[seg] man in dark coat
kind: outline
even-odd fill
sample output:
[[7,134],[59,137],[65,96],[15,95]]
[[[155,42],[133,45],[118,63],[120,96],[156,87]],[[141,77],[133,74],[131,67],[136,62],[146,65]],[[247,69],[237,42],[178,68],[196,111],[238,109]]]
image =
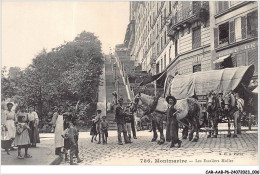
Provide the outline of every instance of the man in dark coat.
[[124,112],[123,107],[123,98],[121,97],[118,101],[119,105],[116,108],[115,120],[117,124],[118,130],[117,129],[118,135],[118,143],[119,145],[123,145],[122,141],[121,134],[123,131],[124,140],[126,144],[128,143],[132,143],[127,136],[127,132],[126,128],[125,117],[127,114]]
[[167,96],[166,99],[166,100],[169,105],[169,107],[167,111],[167,132],[169,132],[168,135],[170,135],[171,140],[171,144],[170,148],[174,147],[176,143],[178,143],[178,147],[180,147],[182,142],[182,141],[179,140],[178,135],[178,128],[179,130],[178,122],[175,115],[174,114],[176,111],[174,107],[175,103],[176,105],[176,101],[175,97],[171,96]]

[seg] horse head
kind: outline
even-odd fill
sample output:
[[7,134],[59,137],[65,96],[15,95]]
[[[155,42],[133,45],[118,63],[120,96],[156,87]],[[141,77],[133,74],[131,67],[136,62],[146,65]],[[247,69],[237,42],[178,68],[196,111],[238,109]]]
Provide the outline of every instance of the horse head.
[[218,94],[214,91],[213,90],[211,91],[207,94],[207,101],[206,106],[207,104],[207,108],[208,112],[210,110],[215,110],[217,106],[218,102]]
[[231,110],[235,105],[235,96],[234,96],[232,91],[229,92],[225,94],[223,94],[223,99],[225,107],[224,105],[224,111],[227,112]]
[[133,102],[133,106],[132,109],[135,113],[137,110],[140,115],[141,113],[141,117],[142,116],[146,115],[147,111],[149,111],[149,105],[147,104],[146,103],[145,97],[146,98],[145,94],[138,93],[135,97]]

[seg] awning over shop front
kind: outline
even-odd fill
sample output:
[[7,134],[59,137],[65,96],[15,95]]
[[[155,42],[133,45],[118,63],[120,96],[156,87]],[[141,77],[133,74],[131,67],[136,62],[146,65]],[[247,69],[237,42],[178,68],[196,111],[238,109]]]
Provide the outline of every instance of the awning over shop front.
[[223,62],[224,60],[232,56],[231,55],[231,54],[227,55],[226,55],[219,58],[213,62],[214,64]]

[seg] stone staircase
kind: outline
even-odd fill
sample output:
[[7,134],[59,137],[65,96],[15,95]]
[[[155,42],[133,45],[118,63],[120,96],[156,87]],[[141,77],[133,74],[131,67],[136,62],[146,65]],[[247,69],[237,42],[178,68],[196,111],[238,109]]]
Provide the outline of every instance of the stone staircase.
[[[123,79],[120,73],[118,65],[116,62],[115,58],[108,55],[109,56],[105,56],[105,68],[106,76],[105,74],[106,84],[106,97],[107,103],[112,102],[113,100],[113,96],[112,94],[115,90],[116,92],[115,83],[115,72],[118,79],[118,82],[119,86],[118,90],[119,92],[119,96],[123,96],[125,103],[127,99],[127,94],[125,85],[124,84]],[[115,115],[114,111],[112,112],[107,112],[106,117],[107,115],[107,120],[109,124],[109,130],[116,130],[117,128],[115,121],[114,123]],[[114,63],[116,63],[115,65],[117,66],[113,67]]]

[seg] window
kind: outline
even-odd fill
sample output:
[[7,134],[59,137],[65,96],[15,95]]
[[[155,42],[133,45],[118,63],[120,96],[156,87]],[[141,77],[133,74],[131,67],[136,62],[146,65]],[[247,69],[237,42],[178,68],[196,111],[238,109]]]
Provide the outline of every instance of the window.
[[253,11],[253,12],[247,14],[247,38],[250,38],[257,37],[258,29],[258,16],[257,11]]
[[163,19],[165,25],[166,22],[166,7],[164,10],[164,18]]
[[221,25],[219,25],[219,44],[228,44],[229,42],[229,22],[227,22]]
[[242,38],[241,21],[241,16],[240,18],[236,18],[235,21],[235,41],[240,41]]
[[166,67],[166,53],[164,56],[164,70]]
[[159,72],[159,66],[160,68],[159,63],[159,61],[156,65],[156,74],[160,73]]
[[177,57],[178,53],[178,40],[175,40],[175,57]]
[[246,56],[245,53],[242,53],[238,54],[234,57],[236,57],[236,64],[237,68],[239,66],[244,66],[248,65],[247,62]]
[[172,49],[170,45],[169,52],[169,64],[171,61],[171,49]]
[[161,73],[163,70],[163,59],[161,59]]
[[217,2],[218,6],[217,4],[218,9],[218,13],[220,13],[229,8],[229,2],[227,1],[219,1]]
[[170,14],[172,10],[171,5],[171,1],[169,1],[169,12]]
[[201,30],[200,26],[198,27],[194,29],[193,28],[192,39],[192,47],[193,49],[197,48],[201,46]]
[[193,68],[193,73],[201,71],[201,64],[197,64],[199,65],[194,65]]
[[167,36],[166,38],[167,35],[165,30],[164,35],[164,41],[165,45],[167,41]]
[[163,38],[162,37],[160,38],[161,42],[161,50],[163,47]]

